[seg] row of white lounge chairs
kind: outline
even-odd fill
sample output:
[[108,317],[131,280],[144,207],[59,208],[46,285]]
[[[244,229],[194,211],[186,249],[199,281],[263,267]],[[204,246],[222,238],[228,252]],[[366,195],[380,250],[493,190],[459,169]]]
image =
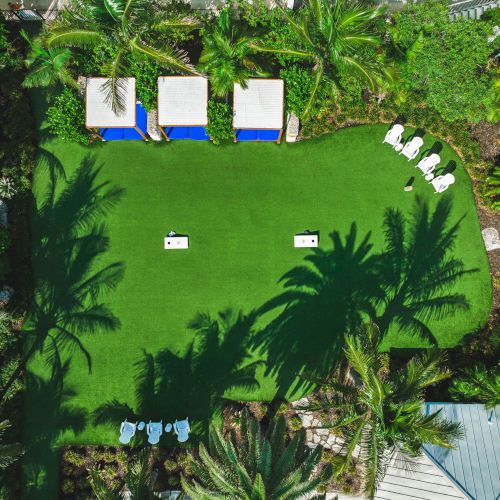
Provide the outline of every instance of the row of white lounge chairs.
[[[415,159],[419,152],[424,142],[422,138],[417,136],[414,137],[403,145],[402,139],[402,135],[404,131],[404,127],[399,124],[395,124],[387,133],[382,143],[388,143],[398,152],[408,158],[408,161]],[[445,191],[449,186],[455,182],[455,178],[452,173],[447,173],[443,175],[434,176],[434,170],[441,160],[440,156],[436,153],[433,153],[428,156],[420,160],[416,167],[420,169],[428,182],[435,188],[435,194]]]
[[[158,443],[163,432],[163,426],[162,421],[158,422],[150,422],[146,424],[143,422],[129,422],[125,419],[120,426],[120,434],[119,441],[123,444],[129,444],[136,433],[136,430],[142,431],[145,426],[148,437],[148,443],[153,445]],[[178,443],[188,441],[190,429],[188,418],[186,416],[186,419],[181,421],[176,420],[173,424],[167,423],[165,427],[165,432],[169,433],[172,429],[177,436]]]

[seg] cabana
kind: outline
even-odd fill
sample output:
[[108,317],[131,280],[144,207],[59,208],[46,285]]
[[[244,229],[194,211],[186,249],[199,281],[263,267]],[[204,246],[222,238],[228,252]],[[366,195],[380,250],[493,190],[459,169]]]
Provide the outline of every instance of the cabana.
[[235,142],[244,141],[263,141],[280,142],[283,130],[284,96],[284,81],[280,79],[248,79],[246,90],[236,83],[234,85],[233,110],[233,127],[235,134]]
[[147,113],[140,103],[136,102],[135,78],[120,78],[118,84],[123,94],[124,107],[122,111],[115,113],[106,98],[106,85],[111,79],[90,76],[87,80],[86,93],[86,128],[95,131],[103,141],[120,140],[147,140]]
[[158,124],[162,133],[167,140],[174,139],[209,140],[210,138],[206,132],[206,127],[208,123],[207,113],[208,93],[208,80],[202,77],[194,76],[163,76],[158,78]]

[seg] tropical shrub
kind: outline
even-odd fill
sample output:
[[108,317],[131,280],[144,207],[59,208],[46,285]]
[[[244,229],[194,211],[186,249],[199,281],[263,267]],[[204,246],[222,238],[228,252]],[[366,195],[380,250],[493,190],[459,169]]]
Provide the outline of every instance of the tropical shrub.
[[160,65],[154,61],[132,61],[131,65],[132,69],[132,73],[136,79],[136,90],[137,98],[148,112],[157,108],[158,90],[158,77],[161,75],[167,75],[172,73],[168,70],[162,71]]
[[453,400],[463,402],[477,401],[485,404],[487,409],[491,409],[500,404],[500,366],[494,366],[488,370],[482,362],[471,369],[467,369],[463,371],[453,380],[449,390],[451,396]]
[[8,230],[4,227],[0,227],[0,282],[2,282],[6,276],[9,270],[9,264],[7,256],[7,251],[10,245],[10,238]]
[[182,478],[182,486],[186,494],[195,499],[206,498],[286,498],[292,500],[306,497],[331,476],[332,467],[328,464],[317,470],[321,460],[322,448],[318,447],[312,450],[305,445],[306,435],[304,428],[289,439],[287,436],[285,420],[283,416],[273,420],[267,433],[264,434],[257,419],[250,416],[245,408],[242,412],[242,419],[239,437],[234,432],[224,436],[219,428],[214,426],[210,429],[208,449],[201,443],[199,449],[199,459],[192,456],[193,479]]
[[394,23],[389,28],[389,33],[394,43],[401,51],[403,55],[400,69],[404,87],[418,92],[417,102],[424,101],[428,106],[436,111],[448,121],[465,120],[476,122],[488,116],[493,104],[489,92],[492,85],[493,71],[488,68],[488,60],[499,44],[499,40],[491,42],[487,39],[492,35],[492,24],[461,18],[453,22],[448,19],[445,5],[434,0],[430,0],[417,4],[409,4],[402,11],[394,16]]
[[500,167],[496,165],[490,175],[486,179],[486,185],[485,196],[488,203],[495,209],[500,209]]
[[302,116],[308,101],[313,82],[313,78],[310,70],[304,67],[297,65],[290,65],[280,71],[280,76],[285,82],[285,97],[286,111],[295,113],[298,116]]
[[60,94],[56,96],[47,111],[47,120],[49,127],[49,131],[63,140],[69,142],[78,142],[84,144],[88,144],[90,140],[90,134],[85,128],[85,112],[83,99],[79,96],[78,92],[70,88],[65,87]]
[[232,113],[229,105],[225,103],[210,100],[208,104],[208,121],[207,132],[214,144],[217,145],[230,141],[234,138],[234,133],[232,127]]

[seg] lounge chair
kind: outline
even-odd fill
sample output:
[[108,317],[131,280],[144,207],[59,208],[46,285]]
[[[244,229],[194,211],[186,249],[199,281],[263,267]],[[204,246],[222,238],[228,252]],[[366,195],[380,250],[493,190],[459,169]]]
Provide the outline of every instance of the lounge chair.
[[173,427],[174,431],[177,435],[178,442],[184,442],[188,440],[189,436],[190,428],[187,416],[186,419],[182,421],[178,421],[176,420],[173,425]]
[[423,173],[423,175],[427,175],[433,172],[435,168],[440,162],[440,156],[434,153],[424,158],[417,164],[417,168],[419,168]]
[[414,137],[407,143],[404,146],[400,153],[407,157],[409,161],[413,159],[418,155],[420,147],[423,145],[423,139],[420,137]]
[[120,435],[119,439],[120,443],[125,444],[129,444],[132,438],[135,434],[137,426],[137,425],[138,424],[129,422],[125,419],[121,424],[120,429]]
[[404,128],[403,126],[399,124],[395,124],[387,133],[383,141],[383,143],[387,143],[395,147],[401,142],[403,131],[404,133]]
[[146,428],[148,437],[148,443],[153,445],[158,443],[162,434],[163,430],[163,428],[162,421],[158,422],[151,422],[151,421],[147,424]]
[[431,181],[430,182],[433,186],[435,190],[435,194],[440,193],[446,190],[449,186],[455,182],[455,177],[450,173],[446,173],[448,174],[438,176],[436,177]]

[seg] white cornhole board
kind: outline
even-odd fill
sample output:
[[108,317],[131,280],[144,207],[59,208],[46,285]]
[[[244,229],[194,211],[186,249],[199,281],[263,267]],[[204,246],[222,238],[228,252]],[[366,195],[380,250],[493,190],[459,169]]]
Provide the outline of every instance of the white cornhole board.
[[300,234],[294,236],[294,247],[299,248],[305,248],[318,247],[318,235],[314,234]]
[[168,237],[168,236],[164,238],[164,247],[166,250],[183,249],[189,249],[189,236],[174,236]]

